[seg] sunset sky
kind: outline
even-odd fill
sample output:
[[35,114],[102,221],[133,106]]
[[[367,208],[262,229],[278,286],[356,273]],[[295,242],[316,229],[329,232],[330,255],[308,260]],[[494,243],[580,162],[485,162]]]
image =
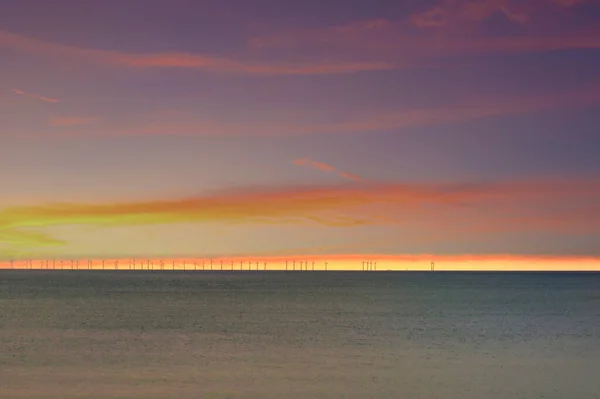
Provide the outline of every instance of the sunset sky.
[[540,268],[564,260],[563,268],[600,268],[600,0],[353,0],[274,0],[0,0],[0,268],[10,259],[77,258],[262,258],[355,259],[358,268],[362,257],[411,260],[428,269],[431,259],[451,259],[455,266],[484,259],[492,262],[533,262]]

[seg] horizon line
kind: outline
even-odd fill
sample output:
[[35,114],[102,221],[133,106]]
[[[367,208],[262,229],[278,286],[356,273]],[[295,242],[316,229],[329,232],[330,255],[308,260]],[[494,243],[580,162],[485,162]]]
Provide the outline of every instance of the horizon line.
[[271,255],[226,256],[200,257],[184,256],[180,257],[166,256],[141,257],[137,256],[115,257],[31,257],[0,260],[0,269],[17,270],[136,270],[221,271],[263,271],[267,270],[310,271],[466,271],[600,271],[600,256],[507,255],[434,255],[430,254],[412,255],[355,254],[339,255],[306,255],[293,256]]

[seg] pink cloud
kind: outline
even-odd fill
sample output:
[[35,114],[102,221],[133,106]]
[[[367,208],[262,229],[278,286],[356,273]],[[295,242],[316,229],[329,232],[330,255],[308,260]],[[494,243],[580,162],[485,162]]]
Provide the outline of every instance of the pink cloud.
[[548,13],[555,15],[557,20],[569,21],[564,16],[566,9],[589,1],[561,0],[525,0],[521,1],[507,0],[442,0],[438,4],[398,20],[381,19],[356,21],[347,24],[312,30],[291,30],[249,39],[249,45],[263,51],[280,48],[296,48],[316,54],[327,54],[338,52],[349,54],[359,54],[365,57],[375,57],[395,62],[399,67],[419,65],[430,59],[460,54],[497,53],[510,53],[563,50],[568,49],[600,49],[600,29],[594,26],[571,26],[565,33],[539,32],[529,29],[526,34],[499,36],[479,35],[479,27],[493,16],[500,14],[513,23],[522,25],[537,17],[541,18]]
[[58,99],[47,97],[42,96],[38,94],[29,93],[18,89],[11,89],[12,92],[18,95],[19,95],[35,99],[49,103],[57,103]]
[[86,60],[108,65],[136,68],[176,68],[199,69],[213,72],[260,75],[300,75],[323,74],[340,74],[393,69],[395,66],[389,62],[333,61],[309,63],[258,63],[242,61],[227,58],[203,55],[182,53],[155,53],[141,54],[112,51],[89,49],[43,41],[4,31],[0,31],[0,45],[14,50],[49,56],[59,57],[63,60],[70,59]]
[[345,179],[361,182],[365,180],[356,175],[343,171],[339,170],[333,166],[306,158],[300,158],[291,162],[295,165],[309,166],[324,172],[335,172],[339,176]]
[[[600,82],[593,82],[583,87],[572,90],[534,96],[501,99],[477,98],[467,99],[460,103],[434,108],[423,108],[386,111],[372,111],[343,120],[317,124],[306,123],[302,120],[284,123],[272,123],[268,118],[263,122],[227,121],[213,120],[191,121],[185,124],[177,122],[178,118],[174,118],[173,123],[149,123],[130,128],[97,129],[54,131],[49,134],[56,136],[75,136],[79,137],[103,135],[221,135],[246,136],[250,135],[267,136],[302,135],[311,134],[338,134],[377,131],[399,130],[409,128],[455,124],[494,116],[515,115],[561,108],[573,108],[600,104]],[[325,170],[331,166],[324,164],[316,165],[311,166]],[[315,161],[304,160],[305,164]]]
[[413,14],[410,18],[411,22],[416,26],[420,28],[442,27],[453,24],[476,23],[486,20],[496,13],[501,13],[512,22],[525,23],[529,21],[530,17],[526,12],[517,10],[517,9],[510,0],[459,1],[459,2],[446,0],[430,9],[420,13]]
[[337,169],[336,168],[330,165],[320,162],[305,158],[299,158],[301,159],[297,159],[292,162],[295,165],[308,165],[313,167],[319,170],[327,172],[335,171]]
[[342,177],[349,180],[358,181],[356,182],[364,181],[364,179],[363,179],[357,175],[347,172],[343,171],[339,171],[338,174]]

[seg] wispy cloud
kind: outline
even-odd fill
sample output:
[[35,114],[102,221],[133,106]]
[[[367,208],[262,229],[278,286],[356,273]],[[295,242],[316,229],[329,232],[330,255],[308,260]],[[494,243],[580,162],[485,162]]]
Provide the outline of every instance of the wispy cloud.
[[519,24],[526,24],[539,14],[545,12],[565,13],[565,8],[570,8],[580,5],[593,2],[598,0],[442,0],[437,4],[425,11],[412,14],[409,18],[412,24],[418,27],[427,29],[432,28],[454,27],[459,26],[460,29],[464,29],[466,24],[479,24],[498,14],[503,15],[508,21]]
[[[516,115],[548,110],[581,107],[600,104],[600,82],[590,82],[584,87],[541,95],[522,96],[511,98],[476,98],[464,100],[451,105],[431,108],[401,109],[394,111],[365,111],[346,120],[317,124],[307,123],[301,120],[296,122],[274,123],[267,119],[263,122],[254,120],[251,124],[241,121],[208,120],[198,121],[191,120],[185,124],[177,122],[178,117],[173,118],[173,124],[164,121],[144,124],[137,127],[120,128],[116,127],[109,130],[97,129],[55,131],[48,134],[59,136],[63,136],[128,135],[200,135],[223,136],[231,135],[248,136],[276,136],[318,134],[335,134],[386,131],[461,123],[489,117]],[[323,163],[320,168],[328,168]]]
[[517,3],[510,0],[482,0],[452,1],[446,0],[423,12],[414,14],[410,16],[410,21],[416,26],[420,28],[438,28],[456,24],[473,23],[478,23],[487,19],[497,13],[501,13],[509,20],[516,23],[525,23],[529,21],[531,8],[530,2],[524,1]]
[[107,65],[135,68],[180,68],[204,70],[217,73],[224,73],[258,75],[300,75],[341,74],[394,69],[394,65],[388,62],[334,61],[310,63],[304,63],[250,62],[221,57],[176,52],[168,53],[131,53],[116,51],[100,50],[83,48],[44,41],[5,31],[0,31],[0,47],[7,47],[14,50],[48,56],[58,57],[62,60],[84,60]]
[[533,52],[572,49],[600,49],[600,30],[594,26],[557,26],[551,31],[537,31],[533,28],[523,29],[522,34],[496,35],[483,34],[482,25],[493,16],[501,13],[511,24],[526,25],[535,17],[549,13],[555,15],[557,21],[569,21],[564,15],[566,10],[591,1],[561,0],[443,0],[428,9],[416,11],[405,18],[396,20],[380,19],[363,20],[325,28],[305,30],[297,29],[280,32],[276,34],[250,38],[248,42],[251,47],[265,51],[281,49],[300,49],[305,52],[314,54],[345,53],[360,54],[365,57],[377,57],[395,63],[400,67],[410,67],[426,64],[431,60],[454,55]]
[[49,103],[56,103],[60,100],[53,98],[47,97],[36,94],[26,92],[19,89],[11,89],[12,92],[18,95],[19,95],[31,98]]
[[482,184],[388,184],[362,183],[327,186],[235,190],[197,197],[169,200],[97,204],[71,203],[13,207],[0,211],[0,240],[13,246],[58,245],[59,241],[40,232],[30,233],[31,229],[64,225],[126,226],[197,222],[219,222],[229,224],[306,225],[313,224],[329,227],[343,227],[387,225],[399,221],[404,225],[454,237],[460,234],[477,236],[508,231],[552,231],[570,234],[583,232],[600,235],[600,179],[581,180],[513,181]]
[[334,172],[344,179],[350,180],[358,182],[365,181],[357,175],[351,173],[339,170],[331,165],[316,161],[306,158],[299,158],[291,162],[295,165],[304,166],[309,166],[321,171],[328,172]]

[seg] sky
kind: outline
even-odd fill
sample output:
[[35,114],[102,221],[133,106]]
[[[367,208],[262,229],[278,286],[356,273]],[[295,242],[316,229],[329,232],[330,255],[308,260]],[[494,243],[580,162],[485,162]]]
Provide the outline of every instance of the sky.
[[278,260],[304,259],[322,266],[328,260],[340,268],[361,268],[365,259],[379,260],[381,269],[428,268],[433,259],[440,268],[529,268],[600,269],[600,1],[590,0],[358,0],[351,2],[336,0],[141,0],[89,2],[74,0],[0,0],[0,267],[30,259],[95,259],[165,259]]

